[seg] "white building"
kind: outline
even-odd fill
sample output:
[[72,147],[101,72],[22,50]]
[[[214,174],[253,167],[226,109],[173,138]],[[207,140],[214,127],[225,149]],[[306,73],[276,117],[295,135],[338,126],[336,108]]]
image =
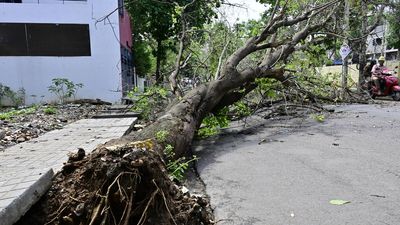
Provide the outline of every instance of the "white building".
[[379,56],[383,54],[387,60],[396,60],[397,59],[398,49],[394,49],[393,47],[388,46],[386,39],[386,37],[388,34],[388,23],[385,22],[383,25],[380,25],[375,28],[367,38],[367,49],[366,53],[368,58],[372,59],[376,59],[380,57]]
[[40,100],[40,96],[44,96],[45,101],[56,101],[56,96],[47,91],[53,78],[66,78],[76,83],[81,83],[85,86],[77,92],[77,98],[99,98],[106,101],[117,102],[122,98],[122,92],[132,87],[137,79],[133,77],[131,50],[132,43],[129,17],[124,9],[119,8],[123,0],[0,0],[0,83],[10,87],[14,90],[25,88],[25,100],[27,104]]

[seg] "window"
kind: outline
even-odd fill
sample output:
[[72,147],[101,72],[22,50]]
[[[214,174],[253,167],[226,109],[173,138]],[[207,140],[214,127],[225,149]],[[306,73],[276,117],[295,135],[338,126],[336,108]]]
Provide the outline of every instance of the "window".
[[90,56],[90,52],[89,29],[88,25],[64,24],[29,24],[27,25],[29,44],[28,49],[29,55],[36,56]]
[[0,0],[0,3],[22,3],[22,0]]
[[90,43],[89,25],[85,24],[35,24],[0,24],[0,56],[91,56]]
[[26,32],[24,24],[0,24],[0,55],[3,56],[23,56],[27,54],[27,49]]
[[40,3],[56,3],[63,4],[65,2],[85,2],[88,0],[0,0],[0,3]]
[[382,39],[381,38],[377,38],[373,40],[373,44],[374,46],[378,46],[382,45]]

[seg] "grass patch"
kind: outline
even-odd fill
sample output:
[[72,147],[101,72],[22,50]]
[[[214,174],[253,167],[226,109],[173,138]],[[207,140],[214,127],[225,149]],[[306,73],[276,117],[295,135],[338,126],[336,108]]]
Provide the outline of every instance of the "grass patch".
[[28,114],[32,114],[32,113],[36,112],[37,108],[37,106],[31,106],[31,107],[23,109],[15,110],[11,110],[7,112],[0,113],[0,120],[9,120],[16,116],[24,115]]
[[43,110],[44,114],[49,115],[56,114],[57,113],[57,109],[53,107],[48,107],[44,109]]

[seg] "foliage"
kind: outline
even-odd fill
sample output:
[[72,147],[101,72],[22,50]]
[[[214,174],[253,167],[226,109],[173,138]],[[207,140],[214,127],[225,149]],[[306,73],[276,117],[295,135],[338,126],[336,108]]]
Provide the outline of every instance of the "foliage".
[[167,170],[170,176],[175,179],[179,181],[182,181],[184,177],[185,172],[188,168],[190,163],[194,161],[197,161],[199,159],[195,156],[193,156],[193,158],[189,160],[186,160],[186,157],[181,157],[177,159],[175,159],[175,155],[173,146],[169,144],[168,143],[165,147],[164,152],[167,162]]
[[212,136],[218,134],[221,128],[225,128],[229,126],[230,121],[228,115],[227,116],[228,111],[228,107],[226,107],[214,114],[211,114],[206,117],[202,120],[202,124],[198,130],[197,132],[197,136],[201,138],[204,138]]
[[51,107],[45,107],[47,108],[43,109],[44,114],[50,115],[55,114],[57,113],[57,109],[53,107],[49,106]]
[[[328,1],[324,0],[300,0],[292,1],[280,0],[256,0],[257,2],[267,4],[271,6],[274,6],[276,3],[278,1],[280,6],[279,11],[285,5],[286,9],[285,13],[292,14],[298,14],[303,11],[305,11],[307,7],[311,4],[315,5],[326,2]],[[267,14],[271,13],[274,7],[269,7],[269,10],[268,9]]]
[[64,104],[67,99],[73,97],[75,98],[77,91],[84,86],[82,83],[75,83],[66,78],[53,78],[52,81],[52,85],[48,87],[49,92],[50,92],[56,95],[60,101],[61,104]]
[[275,90],[280,90],[278,89],[282,86],[280,83],[275,80],[266,78],[259,78],[255,81],[258,86],[258,92],[262,98],[272,100],[278,99],[280,96],[278,92]]
[[151,58],[149,49],[152,49],[151,53],[156,60],[156,74],[160,72],[161,63],[166,60],[167,52],[171,50],[175,51],[175,41],[181,31],[182,16],[185,15],[185,21],[189,28],[200,28],[211,20],[215,15],[213,8],[219,5],[219,0],[199,1],[188,2],[187,0],[181,0],[170,2],[155,2],[152,0],[127,0],[126,6],[132,18],[133,35],[134,49],[134,55],[137,67],[139,68],[139,72],[144,74],[150,72],[151,67],[147,64],[150,63],[142,58]]
[[[215,79],[215,75],[220,67],[237,48],[237,46],[242,46],[246,40],[246,39],[259,32],[264,21],[249,20],[251,21],[244,22],[237,24],[233,27],[231,27],[226,22],[221,20],[204,26],[204,28],[191,36],[190,44],[188,47],[192,56],[189,61],[188,66],[181,72],[186,77],[198,80],[202,82],[206,82]],[[241,62],[239,66],[241,68],[246,68],[253,65],[256,65],[262,56],[263,52],[258,53],[254,53]]]
[[194,161],[196,161],[199,159],[195,156],[193,156],[193,158],[187,161],[185,157],[182,157],[176,160],[170,161],[169,161],[167,165],[167,169],[169,173],[171,176],[179,181],[181,181],[183,180],[185,171],[188,169],[190,163]]
[[136,72],[139,76],[143,76],[155,70],[155,58],[152,53],[152,50],[150,46],[146,41],[142,40],[137,40],[133,43],[132,50],[133,52]]
[[175,155],[174,151],[174,147],[172,145],[168,144],[165,147],[164,151],[164,155],[165,155],[167,159],[173,159]]
[[165,142],[169,133],[169,132],[165,130],[160,130],[162,131],[158,131],[156,134],[156,140],[160,142]]
[[152,86],[148,88],[143,93],[136,87],[131,91],[127,93],[127,97],[133,100],[134,106],[130,109],[133,111],[137,111],[141,113],[142,118],[147,120],[151,119],[156,116],[156,114],[162,111],[168,99],[168,92],[165,88],[157,86]]
[[0,114],[0,120],[9,120],[16,116],[30,114],[35,113],[38,107],[34,105],[28,108],[17,110],[11,110],[7,112],[1,113]]
[[247,104],[246,105],[244,101],[239,101],[235,103],[234,103],[232,111],[236,114],[234,115],[240,118],[241,117],[245,117],[250,115],[251,114],[251,110]]
[[397,3],[397,7],[392,9],[388,15],[387,14],[387,19],[389,23],[389,28],[388,45],[391,47],[398,49],[400,49],[400,3]]
[[25,90],[24,88],[20,88],[18,91],[14,91],[9,87],[0,83],[0,101],[3,99],[7,98],[11,101],[13,105],[18,106],[20,106],[24,104],[25,94]]
[[161,130],[156,133],[156,139],[161,143],[165,144],[165,147],[163,152],[165,157],[167,170],[170,176],[174,179],[181,181],[183,180],[185,172],[188,168],[190,163],[198,159],[195,155],[193,158],[187,161],[185,157],[181,157],[177,159],[175,157],[174,147],[170,144],[166,144],[166,139],[169,133],[165,130]]
[[207,25],[192,38],[188,47],[192,55],[187,67],[181,72],[185,77],[196,78],[202,82],[206,82],[212,80],[218,68],[219,59],[224,49],[226,47],[225,55],[222,55],[222,60],[225,61],[228,56],[234,51],[238,40],[235,33],[223,22],[215,22],[215,23]]

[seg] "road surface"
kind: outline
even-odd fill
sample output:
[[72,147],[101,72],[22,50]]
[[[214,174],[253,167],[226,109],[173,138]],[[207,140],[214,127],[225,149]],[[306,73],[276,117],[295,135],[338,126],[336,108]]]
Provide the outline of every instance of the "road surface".
[[[261,125],[248,129],[232,128],[228,134],[203,142],[194,150],[200,158],[198,165],[198,171],[205,184],[219,224],[264,225],[389,225],[400,225],[400,103],[386,102],[382,105],[351,105],[334,107],[336,113],[325,116],[324,122],[318,122],[310,116],[285,120],[264,120],[252,121]],[[343,205],[331,205],[330,200],[343,200],[351,202]]]

